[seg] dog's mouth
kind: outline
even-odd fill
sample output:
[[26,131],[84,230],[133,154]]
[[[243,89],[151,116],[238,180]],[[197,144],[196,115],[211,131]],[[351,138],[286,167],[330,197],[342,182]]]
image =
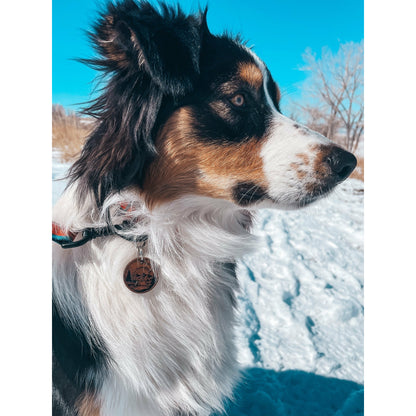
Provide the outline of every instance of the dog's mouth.
[[335,177],[329,177],[325,182],[320,181],[307,183],[302,186],[295,187],[277,196],[270,194],[266,188],[253,182],[239,182],[233,189],[233,198],[236,204],[248,208],[259,208],[263,207],[268,208],[277,208],[291,210],[305,207],[330,195],[337,185],[346,179],[340,180]]
[[313,193],[297,192],[291,193],[277,197],[272,196],[262,187],[253,183],[244,183],[236,186],[233,190],[233,198],[237,205],[247,208],[250,207],[263,207],[290,209],[296,209],[308,206],[309,205],[330,194],[335,187],[327,185],[317,187]]
[[[330,148],[331,151],[323,157],[321,162],[315,164],[313,172],[309,174],[305,173],[302,178],[298,181],[289,180],[286,184],[282,184],[268,193],[268,197],[273,201],[275,207],[286,209],[296,209],[305,207],[327,196],[341,183],[347,179],[356,167],[357,161],[354,155],[338,147]],[[298,180],[300,175],[298,171]]]

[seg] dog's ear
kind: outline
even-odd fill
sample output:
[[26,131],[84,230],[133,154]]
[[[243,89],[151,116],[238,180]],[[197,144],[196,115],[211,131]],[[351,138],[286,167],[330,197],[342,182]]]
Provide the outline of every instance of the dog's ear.
[[175,96],[185,94],[191,90],[199,74],[199,56],[201,41],[201,16],[186,16],[179,8],[175,9],[164,4],[160,5],[160,12],[147,2],[136,3],[132,0],[128,0],[115,5],[110,3],[108,10],[96,24],[92,37],[98,51],[107,60],[106,64],[114,70],[137,72],[146,72],[157,86],[166,94]]
[[160,13],[146,1],[137,3],[132,0],[126,0],[115,4],[110,3],[97,22],[89,35],[99,55],[96,59],[80,60],[103,72],[105,84],[101,94],[82,112],[97,119],[98,123],[84,146],[80,157],[71,168],[69,173],[70,183],[78,181],[81,196],[87,191],[92,190],[99,206],[109,194],[132,184],[141,185],[147,164],[155,154],[154,140],[159,121],[158,116],[167,108],[192,90],[199,76],[199,62],[204,14],[185,16],[181,10],[161,5]]

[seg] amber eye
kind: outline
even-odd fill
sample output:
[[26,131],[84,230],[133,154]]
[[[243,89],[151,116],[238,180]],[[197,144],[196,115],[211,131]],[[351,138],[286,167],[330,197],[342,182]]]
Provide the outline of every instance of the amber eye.
[[242,107],[245,103],[245,100],[243,95],[241,94],[237,94],[232,98],[231,99],[231,103],[236,106],[238,107]]

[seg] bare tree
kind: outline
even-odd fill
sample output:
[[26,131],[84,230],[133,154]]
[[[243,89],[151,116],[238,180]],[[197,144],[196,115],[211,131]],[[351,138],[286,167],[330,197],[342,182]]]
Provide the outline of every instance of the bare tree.
[[363,115],[364,111],[363,96],[363,43],[349,43],[341,44],[338,53],[334,54],[327,48],[323,48],[320,60],[310,49],[306,50],[303,56],[305,64],[301,69],[310,73],[305,83],[304,90],[306,103],[300,106],[306,118],[306,123],[312,128],[344,146],[350,151],[355,152],[364,131],[364,122]]

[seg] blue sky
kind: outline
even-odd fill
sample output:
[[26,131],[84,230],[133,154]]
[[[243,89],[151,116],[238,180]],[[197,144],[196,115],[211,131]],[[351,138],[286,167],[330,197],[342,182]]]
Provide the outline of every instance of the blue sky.
[[[299,85],[307,75],[298,69],[302,64],[302,55],[307,46],[319,54],[322,47],[327,46],[336,52],[339,44],[349,41],[360,42],[364,35],[364,11],[363,0],[209,0],[208,24],[212,33],[221,33],[226,29],[234,33],[240,32],[247,41],[249,46],[254,45],[254,50],[267,65],[282,91],[284,95],[294,98],[299,95]],[[85,58],[93,56],[93,51],[85,34],[94,20],[103,1],[99,0],[52,0],[52,101],[76,110],[81,107],[78,103],[84,102],[91,98],[91,93],[96,72],[72,59],[79,57]],[[205,5],[205,0],[178,0],[184,11],[198,10],[198,4]]]

